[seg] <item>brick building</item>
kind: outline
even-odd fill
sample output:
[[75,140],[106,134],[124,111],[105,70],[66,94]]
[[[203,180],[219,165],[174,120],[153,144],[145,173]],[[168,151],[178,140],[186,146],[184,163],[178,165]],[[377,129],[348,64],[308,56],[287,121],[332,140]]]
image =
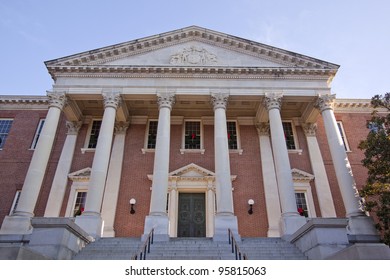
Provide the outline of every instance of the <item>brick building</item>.
[[[255,237],[279,237],[296,242],[298,247],[306,232],[317,232],[331,228],[346,235],[341,248],[349,247],[344,241],[366,243],[377,239],[371,221],[360,209],[360,202],[354,191],[365,183],[366,171],[361,165],[362,153],[356,146],[367,134],[366,121],[370,119],[370,100],[337,99],[331,94],[330,85],[339,65],[207,29],[193,26],[186,28],[44,62],[55,83],[46,96],[0,96],[0,170],[1,178],[0,215],[2,240],[8,241],[7,236],[33,236],[37,228],[53,228],[57,221],[65,219],[90,240],[108,237],[145,237],[153,228],[157,240],[179,237],[209,237],[215,240],[225,240],[229,228],[238,238]],[[324,258],[336,252],[334,248],[314,258]]]

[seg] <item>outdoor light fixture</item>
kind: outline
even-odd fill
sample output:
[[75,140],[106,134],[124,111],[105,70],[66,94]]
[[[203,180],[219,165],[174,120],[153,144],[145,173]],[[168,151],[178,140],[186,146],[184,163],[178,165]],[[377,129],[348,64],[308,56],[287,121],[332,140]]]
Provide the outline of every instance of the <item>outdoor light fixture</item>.
[[253,213],[253,208],[254,200],[253,199],[249,199],[248,201],[249,207],[250,207],[248,211],[249,215],[252,215]]
[[131,198],[129,202],[131,206],[130,214],[134,214],[135,213],[134,206],[136,204],[136,200],[133,198]]

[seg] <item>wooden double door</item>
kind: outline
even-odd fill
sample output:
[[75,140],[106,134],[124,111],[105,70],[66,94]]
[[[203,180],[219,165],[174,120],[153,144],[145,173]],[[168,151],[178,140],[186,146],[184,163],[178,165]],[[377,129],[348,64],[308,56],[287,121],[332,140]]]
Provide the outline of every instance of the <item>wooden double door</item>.
[[178,228],[177,237],[206,237],[206,220],[205,193],[179,193],[178,222]]

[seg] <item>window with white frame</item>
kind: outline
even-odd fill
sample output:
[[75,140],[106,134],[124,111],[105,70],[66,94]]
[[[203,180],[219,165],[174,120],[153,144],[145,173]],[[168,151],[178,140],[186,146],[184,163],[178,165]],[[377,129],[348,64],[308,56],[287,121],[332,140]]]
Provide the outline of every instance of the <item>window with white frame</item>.
[[76,196],[75,203],[73,209],[73,217],[75,217],[82,214],[84,212],[86,199],[87,193],[87,191],[78,191],[76,192]]
[[7,138],[12,125],[13,121],[12,119],[0,119],[0,149],[2,149],[3,148]]
[[337,125],[340,132],[341,136],[344,146],[344,147],[346,151],[350,151],[349,145],[347,140],[346,135],[344,130],[343,125],[341,121],[337,121]]
[[295,136],[295,130],[291,121],[283,121],[282,123],[283,127],[286,145],[288,150],[296,150],[297,148]]
[[237,123],[234,121],[228,121],[227,124],[227,131],[228,145],[230,150],[236,150],[239,148],[238,145],[238,138],[237,127]]
[[90,149],[95,149],[97,144],[98,138],[99,135],[102,122],[102,120],[93,120],[91,126],[90,125],[90,130],[88,142],[87,148]]
[[21,193],[21,190],[17,190],[15,194],[13,202],[10,210],[9,215],[12,215],[15,211],[17,207]]
[[184,142],[184,149],[188,150],[195,149],[201,149],[201,122],[199,121],[185,121]]
[[43,127],[44,125],[45,119],[40,119],[39,123],[38,124],[34,138],[30,149],[35,149],[39,138]]
[[148,128],[147,143],[146,148],[149,149],[155,149],[157,136],[158,121],[154,121],[150,120],[148,124]]
[[295,192],[295,196],[297,208],[298,213],[302,216],[307,217],[309,217],[309,214],[307,201],[306,196],[306,192]]

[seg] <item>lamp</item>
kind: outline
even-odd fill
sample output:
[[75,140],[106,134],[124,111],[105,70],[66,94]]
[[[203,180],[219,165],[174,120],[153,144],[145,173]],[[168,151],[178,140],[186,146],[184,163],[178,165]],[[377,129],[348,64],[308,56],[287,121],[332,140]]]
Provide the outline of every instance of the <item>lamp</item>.
[[136,200],[133,198],[131,198],[129,202],[131,207],[130,214],[135,214],[134,205],[136,204]]
[[253,199],[249,199],[248,202],[250,209],[249,207],[248,214],[251,215],[253,214],[253,208],[254,200]]

